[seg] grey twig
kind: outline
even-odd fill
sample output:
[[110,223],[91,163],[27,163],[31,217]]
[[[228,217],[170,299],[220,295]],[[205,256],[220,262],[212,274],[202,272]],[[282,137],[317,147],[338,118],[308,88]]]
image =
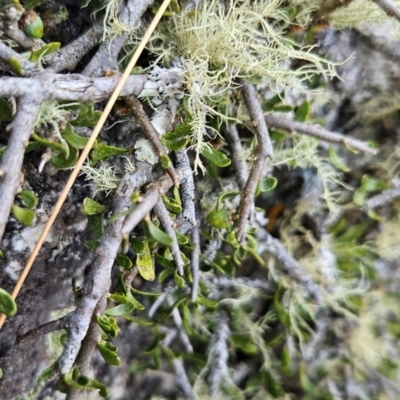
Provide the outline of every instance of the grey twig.
[[254,200],[254,196],[258,183],[262,176],[266,157],[273,158],[273,150],[267,127],[261,106],[257,98],[257,94],[254,86],[241,80],[241,91],[253,125],[256,131],[257,141],[257,146],[254,155],[252,168],[246,183],[242,190],[238,214],[238,220],[236,224],[236,233],[238,241],[242,241],[243,239],[245,226],[250,215]]
[[[121,230],[123,222],[123,218],[119,218],[106,227],[104,235],[98,247],[96,248],[94,261],[88,276],[86,280],[82,297],[75,311],[69,316],[69,334],[62,353],[57,362],[57,366],[54,371],[53,377],[67,373],[74,363],[81,348],[82,342],[86,336],[95,310],[102,298],[109,292],[111,283],[111,273],[112,267],[122,240],[122,235]],[[138,168],[133,174],[127,175],[123,178],[117,190],[113,204],[113,213],[116,215],[127,211],[131,206],[131,196],[134,190],[139,188],[151,180],[151,166],[146,163],[138,164]]]
[[281,266],[286,272],[290,276],[295,280],[300,283],[310,296],[315,299],[317,304],[322,307],[323,303],[323,296],[320,288],[309,275],[298,261],[292,257],[292,256],[285,248],[281,242],[270,235],[266,230],[261,227],[258,227],[257,232],[258,240],[263,242],[268,252],[275,257]]
[[[191,344],[188,336],[185,331],[183,327],[182,319],[179,310],[175,307],[172,312],[172,316],[174,321],[174,323],[178,330],[180,339],[181,339],[182,343],[184,346],[187,353],[193,353],[193,348]],[[172,305],[170,301],[170,305]]]
[[243,160],[242,151],[242,147],[240,139],[236,125],[229,126],[223,126],[223,134],[232,155],[232,162],[235,170],[236,180],[240,190],[244,188],[248,179],[247,162]]
[[185,398],[186,399],[191,400],[195,398],[193,392],[192,387],[189,380],[185,370],[183,362],[181,358],[175,358],[173,361],[173,365],[175,370],[176,378],[179,385]]
[[11,132],[11,136],[8,142],[6,150],[2,158],[0,166],[0,240],[2,239],[14,200],[16,194],[20,188],[21,182],[21,171],[25,149],[27,145],[35,124],[41,103],[40,95],[36,96],[26,96],[18,99],[17,109],[17,113],[12,122],[8,125],[7,130]]
[[193,176],[193,171],[191,167],[189,158],[187,154],[187,150],[180,150],[175,152],[175,164],[181,180],[180,186],[180,190],[183,209],[181,214],[177,217],[177,223],[179,226],[180,232],[184,233],[192,227],[196,225],[195,204],[195,186]]
[[6,36],[13,40],[25,49],[29,49],[37,47],[41,47],[42,41],[33,39],[27,36],[19,27],[18,23],[23,13],[23,9],[18,9],[18,7],[9,7],[5,12],[3,20],[4,26],[4,32]]
[[86,32],[70,43],[60,49],[55,53],[45,58],[46,66],[54,72],[60,72],[64,70],[74,70],[76,66],[82,58],[85,55],[100,42],[103,34],[103,22],[99,21],[89,28]]
[[400,21],[400,8],[394,3],[390,0],[371,0],[373,1],[381,8],[383,9],[388,16],[393,17],[399,21]]
[[164,194],[171,188],[173,184],[171,179],[168,175],[164,175],[150,185],[147,191],[144,195],[142,200],[137,206],[131,214],[126,218],[121,230],[123,237],[128,236],[131,231],[142,221],[145,216],[149,214],[161,197]]
[[142,104],[138,99],[133,96],[128,96],[124,99],[130,107],[133,114],[137,123],[141,126],[148,140],[152,143],[153,147],[157,154],[162,161],[163,158],[169,160],[168,165],[164,168],[170,176],[175,186],[179,187],[180,179],[172,164],[172,162],[170,161],[165,148],[161,141],[158,133],[152,124],[150,119],[145,112],[143,108]]
[[68,318],[69,314],[54,321],[50,321],[35,328],[17,337],[17,342],[21,344],[33,339],[39,336],[58,330],[67,329],[68,327]]
[[191,234],[192,244],[194,248],[191,254],[191,268],[193,280],[192,284],[191,293],[191,298],[192,302],[196,302],[198,293],[198,288],[200,277],[200,254],[201,250],[200,245],[200,231],[199,226],[196,226],[192,229]]
[[[121,78],[117,75],[109,77],[93,78],[78,74],[71,74],[67,75],[50,73],[44,70],[32,77],[26,78],[4,77],[0,77],[0,96],[6,97],[21,97],[23,96],[31,98],[35,101],[54,100],[81,101],[87,101],[98,102],[103,101],[109,98]],[[142,90],[147,79],[147,75],[138,75],[136,76],[130,76],[121,93],[121,96],[134,95],[139,95]]]
[[174,259],[176,266],[176,270],[179,275],[183,275],[184,262],[183,262],[179,246],[174,228],[174,223],[169,215],[168,211],[163,201],[164,200],[159,200],[154,207],[154,211],[159,220],[161,224],[168,236],[170,236],[173,241],[172,245],[170,246],[171,254]]
[[220,387],[223,380],[229,376],[228,369],[229,352],[228,343],[230,331],[228,324],[228,319],[225,313],[221,311],[217,316],[217,328],[215,333],[211,351],[209,358],[209,362],[211,366],[208,378],[210,386],[211,397],[217,398],[220,391]]
[[12,60],[16,61],[21,65],[22,69],[21,75],[25,76],[29,76],[38,71],[37,65],[28,61],[18,53],[16,52],[6,45],[0,39],[0,60],[4,61],[8,66]]
[[308,124],[290,120],[282,117],[271,114],[264,117],[269,126],[273,128],[280,129],[293,133],[297,132],[303,134],[305,134],[326,142],[344,145],[356,150],[375,155],[380,151],[369,147],[367,143],[336,132],[332,132],[316,125]]
[[168,284],[161,295],[159,295],[150,308],[148,312],[148,316],[149,318],[153,318],[157,310],[164,302],[169,295],[173,293],[176,289],[176,285],[172,284]]
[[[137,1],[129,0],[120,13],[119,18],[120,22],[126,26],[127,30],[118,36],[107,38],[101,45],[95,55],[85,68],[83,74],[91,76],[103,76],[108,71],[118,71],[118,56],[130,34],[129,27],[132,29],[138,26],[140,19],[144,13],[154,2],[154,0],[147,0]],[[102,31],[104,31],[103,24],[102,22]]]
[[361,210],[364,211],[368,211],[375,208],[389,203],[395,199],[396,198],[400,197],[400,185],[398,185],[393,188],[389,189],[386,190],[381,193],[374,196],[366,201],[366,203],[362,206]]

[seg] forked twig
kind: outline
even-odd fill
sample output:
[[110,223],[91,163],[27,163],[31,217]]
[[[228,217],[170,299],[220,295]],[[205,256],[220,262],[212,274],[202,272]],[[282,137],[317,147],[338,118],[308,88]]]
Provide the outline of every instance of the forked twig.
[[[59,198],[50,217],[45,226],[16,284],[12,293],[12,298],[15,300],[18,295],[25,280],[48,234],[78,175],[87,157],[109,114],[133,68],[138,60],[152,34],[168,6],[171,0],[164,0],[158,11],[154,17],[132,57],[111,97],[108,102],[86,145]],[[5,314],[0,315],[0,330],[3,325],[6,318]]]

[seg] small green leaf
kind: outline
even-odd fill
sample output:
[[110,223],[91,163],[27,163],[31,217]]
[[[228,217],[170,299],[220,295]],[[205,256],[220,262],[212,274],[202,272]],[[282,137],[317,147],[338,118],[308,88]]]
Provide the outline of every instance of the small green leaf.
[[175,232],[177,239],[179,245],[185,245],[189,243],[189,240],[187,236],[183,235],[178,231],[176,230]]
[[222,229],[229,228],[231,225],[229,219],[227,210],[223,209],[224,210],[214,210],[209,213],[206,218],[207,222],[213,227],[218,229]]
[[275,106],[273,109],[274,112],[289,112],[293,111],[293,106],[287,105],[286,105]]
[[35,62],[39,60],[45,56],[47,56],[59,50],[61,43],[57,42],[52,42],[47,44],[39,49],[33,52],[30,58],[30,62]]
[[311,111],[311,107],[310,102],[306,101],[304,101],[297,109],[295,113],[294,120],[301,122],[305,122],[309,117]]
[[262,103],[262,107],[263,111],[272,111],[274,108],[276,106],[281,103],[282,103],[282,99],[284,95],[284,92],[277,94],[270,99]]
[[173,243],[173,239],[159,228],[149,219],[145,219],[144,221],[144,225],[148,238],[160,243],[161,244],[165,246],[171,246]]
[[0,98],[0,121],[2,121],[7,122],[12,120],[13,116],[12,109],[10,104],[5,98],[1,97]]
[[382,220],[382,217],[373,210],[368,210],[367,214],[369,218],[373,220],[374,221],[378,221],[378,222]]
[[62,153],[65,159],[69,156],[70,150],[67,145],[64,145],[58,142],[51,140],[46,139],[34,133],[33,132],[32,137],[36,142],[37,142],[44,146],[49,148],[57,152],[58,153]]
[[131,238],[131,244],[132,248],[136,253],[140,253],[144,252],[146,247],[145,240],[143,240],[136,238]]
[[40,39],[43,37],[44,33],[44,27],[43,22],[39,15],[38,15],[32,10],[27,10],[23,15],[23,19],[25,14],[29,13],[34,16],[28,21],[30,22],[26,24],[23,29],[27,36],[34,39]]
[[103,213],[99,213],[101,214],[87,215],[89,225],[94,234],[97,238],[101,238],[102,237],[104,232],[104,228]]
[[109,316],[118,316],[126,314],[129,314],[137,307],[132,303],[129,302],[127,303],[120,304],[116,306],[106,310],[104,313]]
[[38,379],[38,385],[39,385],[44,381],[48,379],[49,379],[52,374],[56,364],[54,362],[51,366],[43,370]]
[[206,158],[208,159],[214,164],[219,167],[226,167],[230,165],[231,164],[231,160],[222,152],[214,149],[208,146],[203,146],[201,150],[201,154]]
[[10,317],[16,314],[17,310],[17,306],[15,301],[12,297],[8,292],[1,288],[0,289],[0,313],[2,313],[9,317]]
[[75,165],[76,161],[77,161],[78,155],[77,151],[75,148],[71,147],[69,150],[69,156],[67,157],[61,153],[57,155],[52,155],[50,162],[53,165],[58,169],[67,169]]
[[104,205],[103,205],[88,197],[86,197],[83,202],[83,209],[86,215],[94,215],[99,214],[106,210],[108,208]]
[[0,379],[4,378],[3,377],[3,371],[1,367],[0,369]]
[[182,211],[182,207],[175,199],[164,195],[162,198],[167,209],[172,213],[176,214],[180,214]]
[[199,294],[197,299],[197,303],[206,307],[212,308],[216,308],[218,306],[218,302],[214,300],[206,298],[200,294]]
[[172,151],[177,151],[182,149],[186,147],[189,142],[189,139],[183,139],[169,140],[163,137],[161,137],[161,141],[166,148]]
[[10,57],[8,60],[9,64],[10,64],[11,68],[16,74],[20,75],[24,75],[24,72],[23,67],[19,60],[18,59],[14,57]]
[[170,140],[174,140],[181,139],[185,138],[191,135],[192,128],[190,124],[181,124],[175,128],[173,132],[168,132],[162,135],[162,138]]
[[240,247],[240,243],[237,240],[236,236],[236,232],[233,230],[226,235],[225,240],[227,243],[231,244],[234,248],[238,248]]
[[107,363],[111,365],[118,366],[120,365],[120,359],[117,353],[118,349],[118,348],[114,346],[110,343],[105,341],[101,341],[101,342],[97,344],[97,346],[102,356]]
[[361,186],[366,192],[370,192],[381,191],[387,189],[388,189],[388,184],[382,180],[376,179],[371,177],[365,174],[362,178],[361,182]]
[[118,327],[116,319],[114,317],[110,316],[103,315],[96,318],[98,324],[103,331],[108,335],[113,338],[114,338],[118,335],[119,331],[119,327]]
[[94,164],[99,161],[108,159],[109,158],[113,156],[122,154],[127,153],[128,149],[121,148],[113,146],[110,146],[103,143],[99,143],[92,151],[90,157],[92,163]]
[[95,126],[99,119],[102,113],[101,111],[94,111],[94,107],[93,103],[83,103],[79,108],[79,114],[77,118],[71,122],[73,125],[78,126],[91,127]]
[[77,149],[83,149],[86,145],[89,139],[90,138],[84,137],[83,137],[75,133],[74,128],[69,122],[66,127],[61,133],[63,137],[70,146],[73,147]]
[[120,253],[118,253],[116,258],[116,262],[118,266],[124,269],[130,269],[132,266],[132,261],[129,257],[124,254]]
[[282,142],[286,139],[287,135],[285,132],[272,129],[269,129],[269,133],[271,140],[277,143],[281,143]]
[[30,208],[34,208],[37,206],[38,202],[38,200],[35,194],[31,191],[27,190],[22,190],[18,195],[26,207]]
[[160,157],[161,167],[162,165],[163,169],[168,169],[172,164],[170,159],[167,155],[163,154]]
[[163,293],[161,292],[148,292],[142,291],[138,289],[131,287],[130,291],[131,290],[134,294],[135,293],[145,296],[152,296],[157,297],[161,295]]
[[353,201],[357,206],[361,206],[365,203],[366,197],[366,192],[361,186],[354,191],[353,197]]
[[20,222],[26,226],[30,226],[33,225],[34,221],[36,215],[34,211],[29,209],[23,208],[13,204],[12,209],[12,213],[15,218]]
[[155,278],[155,273],[153,263],[153,259],[150,252],[148,241],[144,239],[143,244],[143,250],[139,253],[137,253],[136,265],[138,269],[139,273],[142,277],[144,279],[148,281],[153,281]]
[[[174,273],[174,269],[170,268],[172,269],[168,269],[164,270],[159,274],[158,279],[159,283],[163,283],[168,277]],[[156,255],[156,259],[158,260],[158,255]]]
[[351,171],[350,170],[347,166],[343,160],[337,153],[334,147],[332,146],[330,146],[329,151],[329,159],[332,164],[339,170],[345,172]]
[[259,181],[258,186],[258,190],[261,192],[265,192],[270,191],[276,188],[278,182],[276,178],[271,176],[266,176],[268,177],[264,177]]
[[185,286],[185,282],[184,278],[177,273],[177,271],[175,271],[174,276],[174,280],[177,287],[182,288]]
[[233,197],[240,194],[240,192],[236,191],[226,191],[228,192],[223,192],[218,198],[217,203],[216,210],[219,210],[221,205],[222,201],[228,198]]

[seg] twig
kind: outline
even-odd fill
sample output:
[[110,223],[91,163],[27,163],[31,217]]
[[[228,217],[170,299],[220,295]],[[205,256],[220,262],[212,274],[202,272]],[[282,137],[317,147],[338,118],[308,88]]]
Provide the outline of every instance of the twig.
[[193,392],[192,387],[189,380],[185,370],[183,362],[181,358],[174,358],[173,360],[173,364],[175,371],[177,381],[186,399],[191,400],[195,398]]
[[19,98],[17,107],[18,111],[12,122],[8,125],[7,130],[12,132],[0,166],[0,240],[2,239],[14,200],[16,194],[20,188],[21,182],[21,170],[23,162],[24,152],[36,121],[40,106],[40,98],[26,97]]
[[282,267],[288,274],[290,276],[302,285],[309,295],[316,300],[316,302],[319,306],[323,306],[323,298],[321,288],[314,281],[304,269],[300,263],[295,259],[292,256],[285,248],[281,242],[273,237],[262,227],[258,227],[257,232],[257,237],[260,242],[262,241],[265,246],[267,251],[275,257]]
[[162,161],[163,158],[169,160],[168,165],[164,168],[170,176],[175,186],[179,187],[180,179],[172,164],[172,162],[170,161],[165,148],[161,141],[158,133],[152,124],[150,119],[145,112],[143,108],[142,104],[139,100],[132,96],[126,96],[125,100],[130,107],[133,114],[137,122],[142,128],[148,140],[152,143],[153,147],[157,154]]
[[48,323],[43,324],[38,327],[31,330],[17,337],[17,342],[20,344],[24,343],[37,337],[58,330],[66,329],[69,327],[68,320],[69,314],[68,314],[56,320],[47,322]]
[[[90,137],[76,165],[67,182],[65,187],[60,196],[49,219],[46,224],[30,257],[27,262],[15,287],[12,293],[13,300],[17,297],[20,290],[46,237],[50,230],[71,188],[79,174],[80,170],[86,159],[112,108],[138,59],[150,37],[154,31],[171,0],[164,0],[143,37],[116,87]],[[6,317],[4,313],[0,317],[0,329],[3,325]],[[31,101],[31,96],[26,97]],[[68,365],[69,361],[65,364]]]
[[[64,374],[68,372],[72,366],[80,350],[82,341],[86,337],[93,314],[101,299],[108,293],[111,283],[111,273],[112,267],[122,240],[121,228],[123,223],[123,218],[119,218],[106,227],[105,232],[101,241],[95,252],[95,258],[85,283],[83,295],[75,311],[71,314],[69,319],[70,325],[69,334],[62,353],[57,362],[57,367],[53,373],[53,377],[58,375],[59,373]],[[115,216],[126,211],[131,207],[131,196],[134,191],[148,182],[151,178],[151,167],[146,163],[142,163],[134,173],[123,178],[117,190],[113,203],[113,212]]]
[[141,202],[137,206],[131,214],[126,218],[121,231],[124,237],[128,236],[131,231],[140,223],[145,216],[149,214],[161,197],[164,194],[171,188],[173,184],[171,179],[168,175],[164,175],[164,176],[154,182],[150,185]]
[[393,188],[386,190],[381,193],[374,196],[366,201],[366,202],[361,208],[362,211],[368,211],[372,209],[386,204],[391,202],[392,201],[396,198],[400,197],[400,185]]
[[247,163],[243,159],[242,153],[243,155],[242,147],[239,136],[237,128],[234,124],[230,126],[223,126],[223,132],[224,138],[225,138],[231,153],[232,157],[232,162],[235,170],[236,180],[240,190],[244,190],[243,189],[248,179]]
[[[80,374],[88,376],[89,375],[92,356],[97,347],[97,345],[101,338],[101,328],[93,317],[100,316],[104,311],[106,307],[107,303],[107,293],[100,300],[95,309],[86,335],[81,344],[79,352],[75,362],[75,366],[79,369]],[[66,400],[78,400],[81,396],[81,390],[73,387],[68,387],[67,393]]]
[[175,152],[175,164],[181,180],[180,189],[182,204],[182,213],[178,216],[177,221],[181,233],[184,233],[191,228],[196,225],[195,204],[195,186],[193,176],[193,171],[192,171],[189,158],[187,154],[187,150],[180,150]]
[[[94,56],[84,69],[83,74],[90,76],[103,76],[108,71],[118,71],[118,57],[124,45],[130,34],[128,30],[115,37],[114,36],[107,38],[101,45]],[[136,1],[129,0],[120,13],[119,17],[120,23],[132,28],[138,26],[140,19],[144,13],[154,2],[154,0],[146,0]]]
[[368,146],[368,144],[357,139],[338,133],[329,131],[319,126],[290,120],[276,115],[270,114],[264,117],[270,127],[284,130],[292,133],[296,132],[308,135],[327,142],[345,145],[352,149],[359,150],[365,153],[376,155],[379,151]]
[[[11,60],[15,60],[21,65],[22,69],[21,75],[26,76],[31,75],[39,70],[36,64],[32,63],[28,61],[18,53],[16,52],[6,45],[0,39],[0,60],[4,61],[5,63],[10,64]],[[18,72],[17,70],[13,72]]]
[[258,183],[262,176],[266,157],[273,158],[273,150],[267,127],[261,106],[258,101],[256,91],[253,85],[240,81],[242,85],[241,90],[242,94],[251,119],[252,125],[256,128],[257,143],[257,147],[254,153],[253,165],[246,183],[242,190],[238,214],[238,220],[235,228],[238,241],[242,241],[243,239],[245,226],[250,215],[254,200],[254,196]]
[[[116,89],[121,76],[115,75],[110,77],[96,78],[92,78],[77,74],[71,74],[67,75],[50,73],[44,70],[32,77],[26,78],[4,77],[0,77],[0,96],[7,97],[33,97],[32,92],[34,95],[34,100],[40,99],[40,101],[49,100],[86,101],[99,102],[108,99]],[[118,88],[121,92],[121,96],[131,95],[139,95],[142,90],[147,79],[147,75],[139,75],[137,76],[129,76],[123,86]]]
[[210,393],[211,397],[217,398],[220,391],[220,387],[223,379],[229,376],[228,370],[229,350],[228,345],[228,341],[230,333],[227,316],[222,311],[217,314],[217,328],[214,337],[214,341],[210,356],[209,357],[209,362],[211,365],[210,372],[208,378],[210,386]]
[[176,285],[171,283],[168,283],[163,292],[161,295],[159,295],[150,308],[148,312],[148,316],[149,318],[153,318],[157,310],[164,302],[169,295],[173,293],[176,289]]
[[201,250],[200,245],[200,231],[199,226],[195,226],[191,232],[191,236],[192,244],[194,248],[191,255],[191,268],[193,280],[191,290],[191,298],[192,302],[196,302],[198,293],[198,288],[200,277],[200,254]]
[[33,39],[29,37],[19,28],[18,23],[22,15],[24,10],[22,9],[19,10],[18,7],[11,7],[6,10],[3,18],[4,24],[4,32],[9,38],[13,40],[21,46],[26,49],[30,49],[36,47],[42,47],[39,45],[43,43],[41,40]]
[[383,9],[388,16],[393,17],[399,21],[400,21],[400,11],[399,7],[390,0],[371,0],[373,1],[381,8]]
[[179,275],[183,276],[184,272],[183,273],[184,263],[181,254],[180,249],[174,228],[174,223],[169,215],[168,211],[163,201],[164,200],[159,200],[154,207],[154,211],[164,229],[168,236],[170,236],[173,241],[172,245],[170,246],[171,254],[175,262],[176,266],[176,270]]
[[[174,322],[174,323],[178,330],[180,339],[181,339],[182,343],[184,346],[187,353],[192,354],[193,352],[193,348],[190,342],[190,340],[183,327],[183,324],[181,316],[179,310],[175,307],[172,311],[172,315]],[[169,305],[173,305],[171,301],[169,301]]]
[[45,58],[46,66],[51,70],[55,72],[60,72],[64,70],[74,70],[76,66],[82,58],[85,55],[100,42],[104,31],[103,22],[99,21],[76,39],[53,54]]

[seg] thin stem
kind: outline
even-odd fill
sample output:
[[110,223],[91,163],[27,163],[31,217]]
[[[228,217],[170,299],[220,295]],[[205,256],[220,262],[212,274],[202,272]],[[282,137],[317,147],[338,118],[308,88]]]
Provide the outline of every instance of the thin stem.
[[381,8],[383,9],[388,16],[393,17],[399,21],[400,23],[400,8],[394,3],[390,0],[371,0],[373,1]]
[[152,144],[154,149],[161,160],[166,158],[169,162],[165,169],[170,176],[175,186],[179,187],[180,179],[171,162],[168,157],[166,150],[160,139],[160,136],[152,124],[150,119],[145,112],[142,104],[139,100],[132,96],[129,96],[124,99],[130,107],[133,114],[137,122],[142,128],[147,138]]
[[264,117],[270,127],[287,131],[293,133],[305,134],[330,143],[341,144],[352,149],[375,155],[380,151],[372,148],[367,143],[336,132],[332,132],[316,125],[313,125],[290,120],[276,115],[271,114]]

